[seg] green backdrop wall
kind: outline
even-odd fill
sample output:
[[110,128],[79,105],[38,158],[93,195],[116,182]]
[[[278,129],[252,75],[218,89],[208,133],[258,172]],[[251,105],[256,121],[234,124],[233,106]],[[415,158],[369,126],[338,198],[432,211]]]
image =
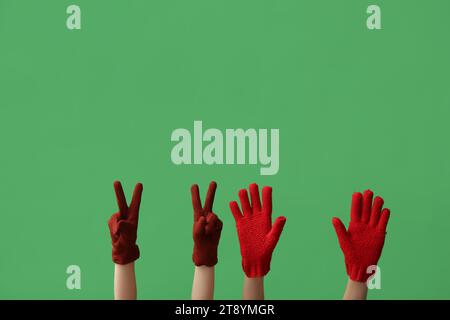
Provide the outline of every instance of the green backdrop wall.
[[[120,178],[129,198],[135,182],[141,181],[144,185],[138,241],[143,255],[136,265],[140,299],[189,298],[193,276],[192,251],[192,213],[189,190],[191,183],[199,183],[203,197],[210,179],[219,182],[214,209],[224,223],[216,272],[216,298],[241,298],[242,274],[237,236],[228,201],[237,199],[237,191],[252,182],[274,186],[274,216],[285,215],[288,221],[272,261],[272,270],[265,281],[267,298],[279,299],[341,299],[346,281],[343,257],[331,224],[331,216],[338,216],[348,223],[351,193],[369,188],[383,196],[392,214],[381,262],[382,289],[369,292],[370,299],[450,298],[450,214],[448,206],[450,171],[449,127],[450,107],[450,54],[448,13],[449,0],[416,1],[234,0],[156,1],[56,0],[46,1],[0,0],[0,298],[112,299],[113,295],[113,268],[107,219],[116,209],[112,182]],[[205,128],[280,128],[280,170],[276,176],[261,176],[256,166],[176,166],[170,161],[171,133],[175,128],[192,128],[194,120],[202,120]],[[82,29],[70,31],[66,28],[66,7],[73,2],[82,8]],[[82,269],[82,290],[67,290],[65,268],[74,263]],[[371,31],[366,28],[367,5],[378,4],[382,10],[382,30]]]

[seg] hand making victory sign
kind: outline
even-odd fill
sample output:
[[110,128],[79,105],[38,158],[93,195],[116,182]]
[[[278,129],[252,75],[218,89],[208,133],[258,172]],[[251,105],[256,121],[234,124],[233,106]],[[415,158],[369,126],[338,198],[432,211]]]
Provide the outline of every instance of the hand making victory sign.
[[213,181],[209,186],[204,206],[202,206],[199,194],[199,188],[196,184],[191,187],[191,194],[192,200],[194,221],[193,226],[193,234],[194,246],[192,258],[195,265],[194,281],[192,291],[192,299],[212,299],[214,290],[214,267],[218,261],[217,255],[219,242],[223,225],[221,220],[212,211],[212,210],[217,184]]
[[137,234],[140,204],[143,187],[141,183],[136,184],[130,206],[128,206],[120,181],[115,181],[114,186],[119,211],[112,215],[108,222],[112,244],[112,258],[115,264],[115,299],[136,299],[136,284],[134,268],[134,261],[138,259],[140,255],[140,250],[136,243],[137,238]]

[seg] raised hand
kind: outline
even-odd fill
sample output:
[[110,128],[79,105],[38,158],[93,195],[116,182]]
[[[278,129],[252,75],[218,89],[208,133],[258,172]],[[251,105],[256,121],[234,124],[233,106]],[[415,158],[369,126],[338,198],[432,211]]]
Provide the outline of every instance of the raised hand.
[[350,224],[347,231],[341,220],[335,217],[332,221],[334,227],[339,241],[340,246],[344,254],[347,273],[351,280],[361,282],[365,282],[373,274],[367,273],[368,266],[376,266],[381,255],[385,240],[386,229],[390,214],[389,208],[382,209],[384,202],[381,197],[376,197],[372,206],[373,192],[369,190],[365,190],[364,195],[358,192],[354,193],[352,199]]
[[194,243],[193,255],[192,258],[196,266],[206,266],[211,267],[218,263],[217,252],[223,224],[221,220],[212,212],[212,208],[216,189],[217,186],[215,182],[210,182],[204,206],[202,207],[200,198],[198,185],[194,184],[191,188],[191,192],[194,215],[193,237]]
[[114,181],[114,187],[119,210],[119,211],[112,215],[108,222],[112,243],[112,258],[115,263],[123,265],[130,263],[138,259],[140,255],[140,251],[136,243],[139,214],[139,210],[143,188],[141,183],[136,184],[131,203],[129,207],[128,206],[120,181]]
[[236,201],[230,202],[230,209],[235,219],[239,239],[242,258],[242,266],[245,273],[249,278],[260,277],[265,276],[269,271],[272,254],[283,230],[286,221],[286,217],[278,217],[272,227],[272,187],[264,187],[262,190],[262,207],[260,200],[258,185],[254,183],[249,186],[251,201],[251,206],[246,189],[239,190],[240,203],[241,201],[242,213]]

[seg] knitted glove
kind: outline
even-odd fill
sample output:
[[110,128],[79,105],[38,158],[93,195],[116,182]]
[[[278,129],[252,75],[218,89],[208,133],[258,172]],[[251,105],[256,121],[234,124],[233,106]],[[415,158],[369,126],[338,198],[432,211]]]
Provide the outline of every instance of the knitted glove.
[[141,196],[143,189],[142,183],[138,183],[135,188],[130,206],[128,208],[126,199],[120,181],[115,181],[114,185],[119,211],[111,216],[108,222],[112,243],[112,260],[117,264],[125,265],[138,259],[140,255],[139,249],[136,243],[137,237],[138,219]]
[[218,260],[217,256],[218,248],[222,227],[222,221],[212,212],[212,208],[214,200],[215,191],[217,186],[215,182],[211,182],[208,190],[204,207],[202,207],[200,198],[198,185],[194,184],[191,188],[192,203],[194,212],[194,219],[193,234],[194,246],[192,258],[195,265],[198,266],[202,266],[202,265],[211,267],[217,264]]
[[340,246],[344,254],[347,273],[351,280],[365,283],[372,274],[367,273],[368,266],[377,265],[383,248],[386,233],[386,229],[390,214],[389,208],[382,209],[384,202],[381,197],[376,197],[372,206],[373,191],[368,190],[362,195],[358,192],[353,194],[351,209],[351,220],[347,231],[339,218],[333,218],[332,222],[338,238]]
[[286,221],[286,217],[278,217],[272,227],[272,188],[268,187],[264,187],[262,191],[262,207],[260,200],[258,185],[254,183],[249,186],[252,204],[250,206],[247,190],[243,189],[239,191],[239,194],[243,215],[236,201],[230,202],[230,208],[236,222],[236,226],[240,245],[240,249],[242,257],[242,264],[243,270],[248,277],[252,278],[265,276],[269,271],[273,251],[279,239]]

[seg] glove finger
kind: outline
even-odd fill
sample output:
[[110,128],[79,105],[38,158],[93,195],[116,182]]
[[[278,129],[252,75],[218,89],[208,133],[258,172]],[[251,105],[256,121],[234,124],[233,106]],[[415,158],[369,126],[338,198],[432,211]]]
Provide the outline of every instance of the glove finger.
[[215,231],[219,230],[219,232],[222,228],[222,222],[218,217],[217,215],[213,213],[209,213],[207,217],[207,228],[208,226],[211,228],[209,228],[212,234]]
[[207,224],[215,224],[217,222],[218,218],[214,213],[210,212],[209,212],[206,217],[206,220]]
[[125,220],[120,220],[118,223],[117,228],[117,232],[116,236],[120,239],[121,243],[130,245],[135,243],[137,236],[137,231],[136,226],[132,224]]
[[120,218],[120,212],[116,212],[118,213],[113,214],[108,221],[108,225],[110,232],[112,236],[117,234],[118,228],[118,222]]
[[358,192],[355,192],[352,197],[351,212],[351,221],[358,222],[361,220],[362,200],[362,194]]
[[386,208],[382,210],[380,219],[377,228],[384,233],[386,232],[387,226],[390,216],[390,210]]
[[240,199],[241,205],[243,212],[244,215],[248,215],[252,213],[251,207],[249,201],[248,194],[246,189],[241,189],[238,194]]
[[138,225],[139,211],[143,189],[143,185],[141,183],[137,183],[139,184],[136,184],[131,203],[128,212],[127,221],[128,221],[133,224]]
[[119,220],[117,226],[117,232],[121,235],[132,233],[135,233],[135,230],[137,230],[135,225],[125,220]]
[[272,212],[272,188],[268,186],[264,186],[262,190],[262,200],[263,210],[266,212],[270,215]]
[[223,222],[219,219],[218,218],[218,222],[216,226],[217,230],[221,231],[223,228]]
[[217,226],[219,222],[219,220],[217,216],[213,213],[209,212],[206,218],[205,234],[210,235],[212,234],[218,229]]
[[372,211],[370,221],[370,226],[375,227],[376,227],[378,223],[380,218],[381,212],[384,202],[384,201],[381,197],[377,196],[374,201],[373,208],[372,206]]
[[192,202],[194,213],[194,221],[196,221],[200,218],[202,210],[201,200],[200,199],[199,192],[199,188],[197,184],[195,184],[191,186],[191,194]]
[[372,208],[373,192],[370,190],[366,190],[363,195],[363,204],[362,213],[361,222],[365,223],[369,223]]
[[336,217],[335,216],[332,220],[332,223],[334,227],[336,234],[338,238],[339,244],[340,242],[341,247],[346,243],[347,239],[347,233],[346,229],[344,225],[340,219]]
[[195,222],[194,227],[194,237],[204,235],[205,233],[206,222],[206,218],[202,216],[201,216],[197,222]]
[[286,222],[286,218],[282,216],[278,217],[273,225],[271,230],[268,234],[267,236],[268,240],[268,246],[270,251],[273,251],[275,247],[278,242]]
[[231,201],[229,204],[230,209],[233,215],[236,222],[238,222],[243,216],[238,205],[236,201]]
[[217,186],[216,182],[212,181],[209,186],[206,197],[205,204],[204,208],[203,208],[205,212],[211,212],[212,210],[215,194]]
[[205,234],[209,236],[213,232],[214,228],[209,224],[206,224],[205,229]]
[[252,183],[249,187],[251,199],[251,205],[253,209],[254,210],[258,212],[261,211],[261,204],[260,199],[258,186],[256,183]]
[[125,220],[128,209],[126,198],[124,194],[122,186],[120,182],[121,181],[115,181],[114,184],[114,188],[117,202],[119,209],[120,215],[123,220],[124,218]]

